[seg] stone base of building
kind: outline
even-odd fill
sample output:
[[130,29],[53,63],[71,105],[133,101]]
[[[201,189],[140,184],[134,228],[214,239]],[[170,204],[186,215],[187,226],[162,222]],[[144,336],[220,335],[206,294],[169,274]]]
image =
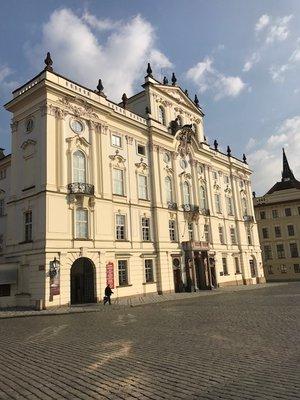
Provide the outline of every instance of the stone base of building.
[[266,281],[265,277],[257,277],[256,280],[257,280],[257,284],[261,284],[266,283]]
[[236,286],[239,286],[244,284],[243,280],[233,280],[235,281],[220,282],[218,285],[218,287]]

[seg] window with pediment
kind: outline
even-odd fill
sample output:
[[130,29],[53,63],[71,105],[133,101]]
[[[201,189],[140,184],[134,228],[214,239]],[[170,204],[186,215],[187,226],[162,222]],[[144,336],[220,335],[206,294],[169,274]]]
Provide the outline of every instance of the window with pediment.
[[168,175],[165,179],[165,183],[166,197],[167,202],[173,202],[173,187],[171,178]]
[[190,186],[188,182],[185,181],[183,184],[183,202],[186,206],[186,204],[191,204],[191,203]]
[[73,180],[74,182],[85,183],[86,181],[86,159],[85,155],[82,151],[78,150],[73,153]]
[[206,190],[204,186],[202,186],[204,185],[200,186],[200,208],[202,209],[206,209],[207,207]]

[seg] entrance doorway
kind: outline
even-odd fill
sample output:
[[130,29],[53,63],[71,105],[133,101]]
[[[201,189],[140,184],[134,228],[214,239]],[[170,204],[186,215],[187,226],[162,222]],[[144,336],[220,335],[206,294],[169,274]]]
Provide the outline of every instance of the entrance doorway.
[[95,293],[95,269],[93,264],[91,260],[87,258],[83,257],[76,260],[71,267],[70,280],[71,300],[71,304],[76,304],[91,303],[96,302]]
[[249,262],[251,277],[254,278],[256,277],[256,272],[255,263],[253,259],[250,259]]
[[210,289],[211,284],[210,280],[211,278],[209,275],[208,256],[207,251],[194,251],[195,273],[196,271],[196,282],[198,289],[204,290],[206,289]]
[[183,285],[181,272],[180,263],[180,259],[178,258],[173,258],[173,267],[174,285],[174,289],[176,293],[184,291],[183,290]]

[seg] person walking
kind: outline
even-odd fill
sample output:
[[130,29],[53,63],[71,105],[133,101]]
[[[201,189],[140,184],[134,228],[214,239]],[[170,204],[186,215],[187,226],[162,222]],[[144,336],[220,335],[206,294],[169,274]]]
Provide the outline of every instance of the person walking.
[[111,304],[111,300],[110,298],[113,293],[111,289],[109,283],[105,289],[105,294],[103,303],[104,305],[108,302],[110,306]]

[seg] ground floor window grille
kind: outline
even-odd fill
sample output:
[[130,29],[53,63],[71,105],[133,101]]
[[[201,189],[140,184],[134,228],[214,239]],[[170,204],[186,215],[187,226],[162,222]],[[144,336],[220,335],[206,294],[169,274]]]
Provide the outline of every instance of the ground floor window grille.
[[128,284],[128,269],[127,260],[118,260],[118,270],[119,286],[129,285]]
[[149,283],[154,282],[154,272],[153,261],[152,259],[148,259],[146,260],[145,261],[145,277],[146,283]]

